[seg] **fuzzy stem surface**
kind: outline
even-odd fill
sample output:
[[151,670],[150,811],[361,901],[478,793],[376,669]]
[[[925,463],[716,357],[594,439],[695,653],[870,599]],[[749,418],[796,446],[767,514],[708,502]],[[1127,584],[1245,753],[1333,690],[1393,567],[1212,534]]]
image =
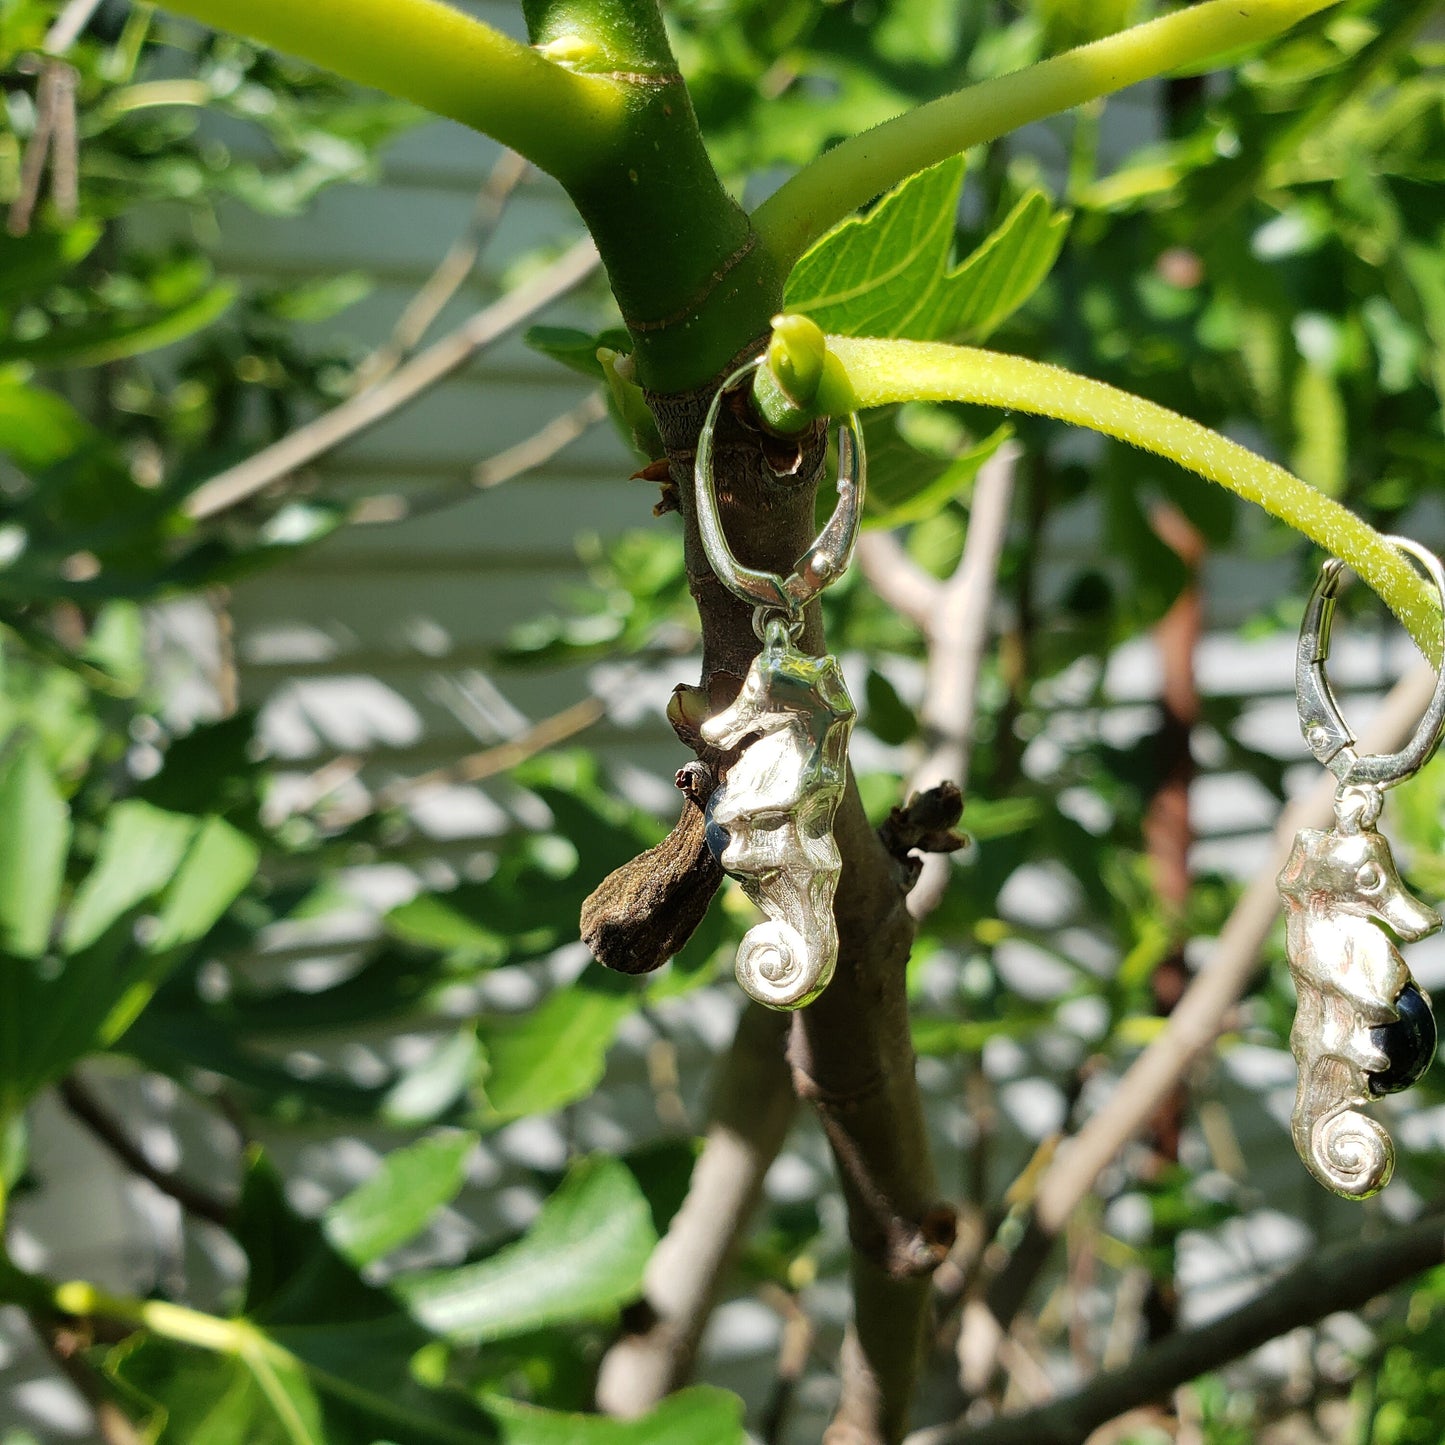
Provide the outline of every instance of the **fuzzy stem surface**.
[[1441,655],[1441,614],[1427,584],[1408,561],[1377,532],[1355,514],[1271,461],[1173,411],[1098,381],[1025,358],[939,343],[828,337],[829,348],[841,362],[860,408],[914,400],[964,402],[1047,416],[1102,433],[1172,461],[1258,505],[1342,560],[1384,600],[1428,659],[1438,665]]

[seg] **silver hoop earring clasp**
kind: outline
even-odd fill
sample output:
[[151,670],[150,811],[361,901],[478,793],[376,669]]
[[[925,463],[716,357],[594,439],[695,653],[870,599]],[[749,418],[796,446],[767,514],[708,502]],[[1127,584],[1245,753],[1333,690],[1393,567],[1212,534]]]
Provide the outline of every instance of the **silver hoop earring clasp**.
[[[1445,727],[1445,671],[1439,671],[1433,696],[1410,742],[1397,753],[1361,756],[1355,751],[1356,737],[1344,720],[1326,674],[1334,610],[1347,570],[1345,563],[1332,558],[1324,563],[1307,603],[1299,638],[1296,668],[1297,702],[1302,733],[1314,757],[1336,777],[1341,789],[1362,788],[1386,789],[1411,777],[1430,759]],[[1405,537],[1389,536],[1384,539],[1413,559],[1432,581],[1445,611],[1445,570],[1434,553]]]
[[694,471],[698,526],[706,555],[715,575],[737,596],[748,604],[782,612],[790,619],[799,619],[805,606],[847,569],[860,528],[866,488],[866,464],[859,419],[852,412],[841,420],[838,435],[838,502],[830,519],[788,577],[741,564],[734,555],[723,530],[714,477],[713,456],[714,434],[724,397],[765,362],[761,356],[742,365],[726,379],[712,400],[699,436]]

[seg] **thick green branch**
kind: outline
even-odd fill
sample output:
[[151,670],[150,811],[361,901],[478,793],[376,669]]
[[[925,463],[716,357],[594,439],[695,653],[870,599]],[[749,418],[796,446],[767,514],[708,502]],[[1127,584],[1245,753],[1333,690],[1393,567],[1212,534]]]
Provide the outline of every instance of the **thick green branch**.
[[753,223],[778,265],[786,270],[822,234],[853,211],[905,177],[972,146],[989,141],[1019,127],[1162,73],[1203,64],[1230,51],[1265,41],[1337,0],[1208,0],[1184,10],[1065,53],[1025,69],[957,91],[845,141],[804,167],[756,210]]
[[1437,664],[1441,656],[1441,614],[1425,582],[1401,554],[1359,517],[1280,467],[1203,426],[1165,408],[1105,384],[1036,361],[970,348],[937,343],[830,337],[827,343],[852,388],[854,406],[871,407],[912,400],[957,401],[1044,415],[1099,432],[1164,457],[1258,505],[1347,563],[1390,607],[1425,654]]
[[489,134],[565,182],[582,177],[598,156],[617,141],[626,122],[627,88],[611,76],[578,73],[439,0],[164,0],[168,8],[220,29],[241,34],[367,85],[373,86]]

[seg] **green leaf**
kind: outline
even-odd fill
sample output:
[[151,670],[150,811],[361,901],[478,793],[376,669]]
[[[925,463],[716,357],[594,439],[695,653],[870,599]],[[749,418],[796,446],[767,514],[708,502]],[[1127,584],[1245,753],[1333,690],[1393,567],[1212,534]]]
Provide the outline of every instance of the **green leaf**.
[[602,1078],[607,1054],[621,1020],[638,1006],[638,995],[613,986],[610,979],[595,982],[586,976],[576,984],[557,990],[526,1015],[481,1021],[478,1032],[488,1060],[484,1089],[487,1123],[495,1124],[527,1115],[551,1112],[591,1093]]
[[121,915],[155,895],[173,879],[198,826],[195,817],[166,812],[142,801],[130,800],[114,805],[106,816],[94,866],[78,890],[68,913],[62,937],[63,951],[73,955],[96,941]]
[[915,175],[882,198],[865,216],[850,218],[821,239],[797,263],[785,284],[785,308],[806,314],[824,330],[838,334],[931,339],[937,334],[928,327],[927,309],[943,278],[955,231],[958,199],[967,164],[961,154]]
[[1046,279],[1058,256],[1070,224],[1069,213],[1054,212],[1048,195],[1038,188],[1023,196],[1005,219],[957,269],[947,274],[940,287],[939,310],[932,319],[929,336],[920,339],[983,341],[1021,307]]
[[36,229],[23,236],[12,236],[6,231],[0,231],[0,296],[32,299],[86,257],[99,241],[103,228],[99,221],[85,217],[58,231]]
[[214,323],[237,300],[238,288],[226,281],[159,315],[110,317],[69,326],[59,326],[33,339],[0,341],[0,362],[20,360],[43,366],[88,367],[106,364],[175,344]]
[[212,816],[203,822],[182,865],[164,899],[154,934],[147,941],[148,951],[157,954],[183,948],[200,940],[215,924],[254,875],[260,857],[256,843],[223,820]]
[[996,329],[1030,297],[1051,270],[1069,226],[1068,213],[1055,213],[1046,194],[1036,188],[1022,197],[1002,223],[954,270],[949,265],[966,162],[958,155],[910,178],[883,198],[867,215],[848,219],[814,245],[796,264],[785,289],[786,309],[806,314],[826,331],[841,335],[979,341]]
[[34,959],[45,953],[62,886],[70,836],[70,814],[37,742],[27,741],[18,748],[0,779],[0,948],[17,958]]
[[9,455],[22,470],[36,471],[52,466],[99,439],[99,434],[68,402],[51,392],[12,381],[0,380],[0,454]]
[[466,1159],[477,1143],[476,1135],[447,1130],[387,1154],[375,1176],[327,1209],[323,1229],[332,1246],[358,1268],[381,1258],[422,1230],[435,1212],[453,1200],[464,1182]]
[[369,1442],[381,1435],[405,1441],[463,1441],[485,1436],[480,1415],[464,1397],[447,1390],[428,1388],[413,1375],[410,1361],[429,1338],[388,1291],[363,1281],[354,1265],[339,1254],[316,1221],[300,1218],[286,1200],[282,1179],[262,1156],[251,1160],[235,1229],[250,1265],[244,1315],[304,1365],[322,1400],[328,1422],[327,1444],[359,1438]]
[[281,1180],[262,1157],[251,1159],[235,1230],[250,1264],[245,1319],[212,1322],[205,1335],[212,1353],[154,1334],[111,1353],[108,1372],[152,1405],[158,1445],[367,1445],[386,1438],[410,1445],[477,1445],[496,1439],[496,1431],[483,1412],[457,1391],[427,1386],[412,1373],[411,1361],[429,1338],[386,1291],[367,1284],[330,1244],[314,1222],[299,1218],[286,1202]]
[[[931,521],[952,501],[968,492],[980,468],[1015,434],[1012,426],[1006,422],[980,442],[947,459],[925,455],[903,438],[888,418],[871,416],[864,422],[868,448],[868,481],[864,525],[869,528],[891,529],[911,523]],[[881,433],[875,447],[874,435]]]
[[328,1445],[320,1402],[299,1363],[270,1357],[260,1348],[236,1356],[211,1354],[158,1339],[138,1336],[112,1353],[106,1367],[114,1379],[154,1408],[157,1445]]
[[388,932],[398,940],[416,947],[463,954],[477,963],[496,963],[506,957],[506,940],[443,894],[425,892],[389,911],[383,919]]
[[522,338],[527,346],[592,379],[602,379],[604,370],[597,356],[598,349],[604,347],[617,352],[630,353],[634,343],[623,328],[608,328],[594,334],[576,328],[552,325],[537,325],[528,329]]
[[896,746],[902,745],[918,734],[919,722],[913,710],[903,702],[886,676],[875,669],[870,669],[865,686],[866,709],[865,722],[867,727],[882,742]]
[[301,283],[266,297],[262,301],[262,310],[280,320],[296,324],[313,324],[329,320],[368,296],[374,288],[374,279],[363,272],[349,271]]
[[473,1028],[469,1025],[445,1039],[391,1088],[384,1099],[382,1113],[387,1122],[400,1126],[423,1124],[436,1119],[461,1097],[476,1080],[481,1066],[482,1051]]
[[153,997],[156,987],[187,952],[209,932],[254,875],[259,858],[258,845],[223,820],[212,816],[201,823],[176,875],[160,901],[154,926],[143,939],[147,965],[135,973],[105,1020],[100,1036],[107,1047],[116,1042],[131,1026]]
[[671,1396],[649,1414],[636,1420],[622,1421],[579,1414],[560,1414],[502,1398],[489,1397],[486,1405],[499,1424],[503,1445],[741,1445],[746,1438],[742,1420],[742,1401],[729,1391],[707,1386],[694,1386]]
[[524,1237],[485,1260],[462,1268],[417,1276],[401,1281],[397,1288],[416,1319],[436,1333],[457,1341],[475,1342],[502,1339],[563,1322],[604,1318],[639,1294],[643,1270],[657,1241],[648,1203],[631,1172],[619,1161],[599,1154],[575,1164]]

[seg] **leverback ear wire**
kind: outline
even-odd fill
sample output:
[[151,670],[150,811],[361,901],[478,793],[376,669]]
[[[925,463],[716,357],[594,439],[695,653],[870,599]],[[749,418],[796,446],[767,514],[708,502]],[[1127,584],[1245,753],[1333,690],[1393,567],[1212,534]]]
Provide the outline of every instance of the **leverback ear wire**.
[[[1385,790],[1413,776],[1433,753],[1445,724],[1445,674],[1439,674],[1430,704],[1407,747],[1393,754],[1359,756],[1325,673],[1334,608],[1346,568],[1333,558],[1321,570],[1306,608],[1298,644],[1296,682],[1301,729],[1312,753],[1336,777],[1335,828],[1300,830],[1278,882],[1287,920],[1286,952],[1299,1003],[1290,1041],[1299,1069],[1291,1138],[1303,1161],[1321,1185],[1344,1197],[1363,1200],[1385,1186],[1394,1169],[1394,1143],[1379,1121],[1360,1111],[1376,1098],[1411,1086],[1434,1058],[1437,1036],[1428,998],[1415,982],[1395,943],[1415,942],[1442,927],[1440,917],[1405,889],[1386,838],[1375,830]],[[1445,608],[1445,572],[1436,556],[1407,538],[1386,539],[1415,560],[1432,580]]]
[[716,392],[703,423],[696,452],[694,474],[698,525],[706,556],[715,574],[739,599],[766,610],[782,612],[791,621],[799,620],[806,605],[847,570],[860,529],[866,489],[866,463],[859,418],[852,412],[840,421],[838,436],[838,501],[832,516],[786,580],[775,573],[744,566],[733,554],[722,525],[714,474],[714,435],[724,397],[765,363],[760,356],[737,368]]
[[[1325,671],[1337,598],[1347,575],[1345,563],[1332,558],[1324,563],[1306,606],[1298,644],[1296,668],[1297,700],[1302,733],[1314,757],[1337,777],[1341,791],[1359,787],[1387,789],[1415,775],[1431,757],[1445,727],[1445,670],[1437,670],[1436,686],[1430,702],[1410,742],[1397,753],[1361,757],[1355,752],[1356,737],[1344,720]],[[1445,611],[1445,570],[1435,554],[1407,537],[1387,536],[1385,540],[1412,558],[1432,581]]]

